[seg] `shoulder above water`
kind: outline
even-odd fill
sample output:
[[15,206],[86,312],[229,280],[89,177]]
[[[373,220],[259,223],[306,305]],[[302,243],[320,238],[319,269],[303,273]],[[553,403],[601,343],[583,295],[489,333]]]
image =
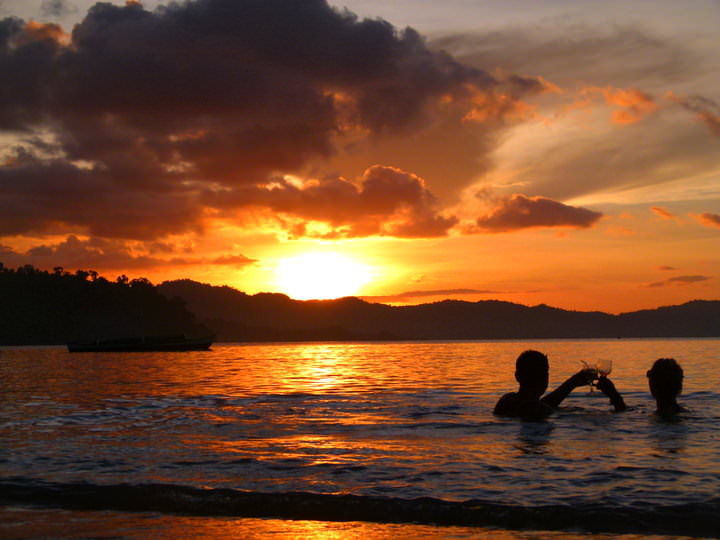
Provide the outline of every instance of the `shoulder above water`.
[[494,414],[503,416],[516,417],[526,419],[539,419],[547,417],[554,412],[553,408],[538,399],[527,398],[514,392],[506,394],[500,398],[494,409]]

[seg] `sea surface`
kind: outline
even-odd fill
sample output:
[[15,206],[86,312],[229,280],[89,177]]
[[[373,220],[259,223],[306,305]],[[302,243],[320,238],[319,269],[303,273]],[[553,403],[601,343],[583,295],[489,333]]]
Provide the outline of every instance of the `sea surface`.
[[[215,344],[210,351],[162,353],[69,353],[62,347],[0,348],[0,538],[275,538],[341,539],[412,538],[605,538],[720,537],[720,339],[624,340],[575,340],[366,343]],[[514,359],[528,347],[549,355],[551,389],[580,369],[582,361],[613,360],[611,377],[631,409],[615,414],[604,395],[587,387],[576,389],[553,417],[538,423],[492,416],[493,405],[502,394],[515,389]],[[675,357],[686,371],[682,402],[690,411],[671,420],[656,418],[645,372],[658,357]]]

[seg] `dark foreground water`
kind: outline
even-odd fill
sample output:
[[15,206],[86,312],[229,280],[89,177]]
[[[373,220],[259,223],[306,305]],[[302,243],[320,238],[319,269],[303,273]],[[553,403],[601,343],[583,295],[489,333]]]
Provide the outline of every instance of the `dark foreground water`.
[[[0,537],[245,538],[511,538],[660,535],[720,537],[720,373],[720,340],[593,340],[579,341],[237,345],[217,344],[211,352],[71,354],[60,348],[0,348]],[[553,387],[579,369],[581,360],[612,359],[614,366],[611,376],[632,409],[614,414],[602,394],[579,388],[565,401],[560,412],[546,422],[530,423],[494,417],[490,412],[498,396],[514,388],[513,366],[516,355],[529,346],[549,353]],[[673,355],[685,367],[686,381],[682,402],[692,411],[668,422],[656,418],[645,375],[654,358]]]

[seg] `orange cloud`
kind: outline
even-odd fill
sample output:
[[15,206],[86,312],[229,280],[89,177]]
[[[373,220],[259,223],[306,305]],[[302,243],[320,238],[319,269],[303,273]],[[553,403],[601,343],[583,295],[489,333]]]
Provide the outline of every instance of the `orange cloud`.
[[34,41],[43,41],[47,40],[61,44],[68,44],[70,40],[70,36],[64,32],[59,25],[51,23],[42,23],[32,20],[25,24],[23,33],[18,35],[16,43],[19,45],[25,45]]
[[[277,178],[271,186],[255,186],[205,192],[205,201],[207,205],[229,211],[252,207],[272,210],[276,214],[277,222],[294,236],[318,236],[326,238],[341,238],[371,236],[422,237],[442,236],[459,221],[453,216],[446,217],[438,213],[436,200],[421,177],[394,167],[376,165],[367,169],[356,183],[342,178],[313,179],[300,184]],[[325,227],[315,227],[311,222],[324,223]]]
[[704,225],[710,227],[720,227],[720,214],[708,213],[702,213],[702,214],[695,216],[698,221]]
[[[78,269],[117,270],[142,269],[152,267],[165,267],[201,265],[210,265],[242,267],[255,263],[257,261],[241,254],[227,255],[216,257],[193,257],[186,254],[180,257],[174,253],[187,251],[182,248],[178,249],[172,246],[153,243],[145,244],[98,238],[81,239],[70,234],[64,241],[54,244],[42,244],[31,248],[24,252],[19,252],[0,244],[0,256],[5,266],[16,267],[31,264],[39,268],[51,268],[55,266]],[[165,253],[169,257],[158,257],[152,254],[159,251]]]
[[658,216],[664,219],[677,219],[677,216],[676,216],[667,210],[663,208],[659,207],[651,207],[651,211],[657,215]]
[[609,87],[604,88],[598,87],[586,87],[579,94],[586,96],[601,95],[607,104],[617,108],[612,114],[612,121],[617,124],[630,124],[637,123],[645,117],[653,113],[658,109],[658,105],[650,95],[637,89],[630,88],[624,89]]
[[537,115],[537,106],[529,104],[520,100],[514,99],[505,94],[484,94],[473,97],[473,109],[464,116],[465,121],[481,123],[496,123],[508,121],[518,121],[532,119]]
[[464,117],[464,121],[480,123],[495,123],[512,122],[533,119],[538,116],[536,105],[532,105],[522,100],[518,96],[551,93],[562,93],[562,90],[552,83],[541,77],[520,77],[498,72],[498,79],[501,85],[496,89],[487,89],[469,88],[469,92],[472,96],[472,108]]

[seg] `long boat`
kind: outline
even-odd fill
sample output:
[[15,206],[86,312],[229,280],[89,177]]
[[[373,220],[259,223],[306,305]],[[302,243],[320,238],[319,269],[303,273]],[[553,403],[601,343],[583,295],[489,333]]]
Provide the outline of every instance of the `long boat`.
[[213,336],[193,337],[187,337],[183,335],[173,335],[171,336],[150,336],[132,337],[69,342],[67,346],[69,352],[142,352],[165,351],[193,351],[209,349],[213,341]]

